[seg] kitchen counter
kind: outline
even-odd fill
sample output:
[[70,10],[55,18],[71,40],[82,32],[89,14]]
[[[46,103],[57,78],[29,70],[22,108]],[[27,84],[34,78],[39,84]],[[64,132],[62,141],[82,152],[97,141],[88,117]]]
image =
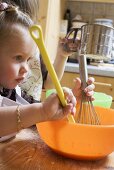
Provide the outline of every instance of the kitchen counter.
[[0,170],[70,170],[98,170],[114,170],[114,153],[111,154],[107,157],[101,160],[95,161],[81,161],[75,160],[68,158],[66,158],[62,156],[57,154],[50,149],[41,139],[35,127],[25,129],[16,135],[16,138],[0,144]]
[[[114,67],[110,66],[112,67],[102,66],[93,66],[89,65],[87,66],[88,70],[88,74],[96,75],[110,77],[114,77]],[[79,73],[79,64],[75,63],[66,63],[65,70],[66,72]]]

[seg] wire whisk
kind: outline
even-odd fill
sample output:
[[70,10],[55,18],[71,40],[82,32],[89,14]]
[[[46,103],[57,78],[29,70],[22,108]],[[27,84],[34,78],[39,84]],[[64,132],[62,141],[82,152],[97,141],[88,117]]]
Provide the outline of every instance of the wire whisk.
[[77,114],[76,115],[76,123],[86,124],[95,125],[100,125],[100,121],[98,116],[96,112],[90,97],[86,97],[86,95],[84,91],[84,90],[87,86],[87,80],[88,78],[87,69],[86,56],[82,55],[80,55],[79,60],[79,62],[80,76],[82,83],[82,97],[79,110]]

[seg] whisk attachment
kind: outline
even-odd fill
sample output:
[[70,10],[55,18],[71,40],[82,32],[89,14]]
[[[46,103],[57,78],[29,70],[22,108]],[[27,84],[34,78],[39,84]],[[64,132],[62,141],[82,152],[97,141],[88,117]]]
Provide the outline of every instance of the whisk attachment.
[[100,121],[98,116],[96,112],[92,102],[90,98],[87,102],[85,99],[85,95],[83,91],[82,95],[82,98],[80,106],[79,111],[76,116],[76,123],[86,124],[95,125],[100,125]]
[[81,55],[79,59],[79,66],[80,72],[80,76],[82,83],[82,89],[83,89],[82,93],[82,97],[80,105],[79,111],[76,116],[76,123],[88,124],[93,125],[100,125],[100,121],[98,116],[96,112],[90,97],[87,98],[85,93],[84,90],[87,86],[87,81],[88,77],[87,70],[87,66],[86,57],[83,55]]

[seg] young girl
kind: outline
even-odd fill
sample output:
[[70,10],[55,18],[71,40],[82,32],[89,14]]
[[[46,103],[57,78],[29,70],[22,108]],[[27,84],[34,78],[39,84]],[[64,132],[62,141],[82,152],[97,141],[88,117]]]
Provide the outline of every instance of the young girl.
[[[40,57],[40,54],[38,50],[34,58],[31,60],[30,65],[30,69],[26,77],[22,83],[20,83],[20,86],[23,91],[24,95],[28,101],[32,103],[36,101],[40,101],[41,99],[41,92],[43,87],[45,89],[54,88],[53,84],[47,71],[44,64],[43,65],[42,57]],[[10,2],[12,2],[20,7],[21,10],[25,13],[29,14],[29,15],[32,19],[36,25],[38,22],[38,15],[39,1],[37,0],[32,0],[34,1],[28,0],[13,0]],[[53,65],[57,74],[59,80],[61,80],[64,70],[65,66],[69,53],[62,53],[61,47],[60,47],[57,54],[56,58]],[[39,68],[39,67],[39,63],[41,63],[41,72]],[[38,79],[37,75],[40,75],[41,73],[40,79]],[[7,3],[7,0],[3,0],[6,1]],[[33,82],[34,80],[34,84]]]
[[[29,27],[33,25],[33,23],[31,19],[17,8],[17,6],[13,6],[6,3],[0,3],[0,95],[0,136],[3,136],[0,139],[2,141],[9,138],[11,136],[5,136],[6,135],[14,133],[22,129],[22,128],[26,128],[39,122],[50,120],[60,119],[64,117],[69,113],[74,114],[75,112],[76,99],[70,89],[65,91],[65,95],[68,103],[65,107],[62,107],[60,102],[56,94],[53,94],[42,103],[36,103],[29,105],[25,99],[21,97],[21,92],[17,85],[23,81],[29,68],[29,64],[32,59],[36,54],[38,50],[28,31]],[[80,89],[81,83],[79,79],[77,84],[76,90],[79,98],[80,96]],[[91,95],[93,88],[87,94]],[[36,76],[40,79],[41,74]],[[88,91],[89,87],[85,90]],[[6,98],[2,96],[8,97]]]
[[[46,69],[44,64],[43,63],[42,58],[43,57],[39,58],[39,52],[37,52],[35,57],[30,61],[30,70],[29,70],[25,80],[20,84],[21,89],[23,90],[24,96],[30,102],[40,101],[41,98],[42,84],[44,89],[54,88],[52,82],[48,73]],[[66,40],[64,42],[63,38],[59,43],[56,57],[53,65],[57,74],[59,80],[61,80],[62,77],[64,72],[66,62],[68,58],[72,53],[67,50],[67,52],[64,47],[64,43],[67,43],[67,45],[72,46],[72,43],[71,43]],[[14,4],[18,5],[23,12],[29,14],[29,15],[36,24],[38,23],[38,11],[40,4],[39,5],[39,0],[11,0]],[[78,98],[77,99],[79,103],[81,90],[79,90],[81,85],[81,82],[79,78],[77,78],[73,81],[75,81],[75,85],[73,89],[73,91],[74,95]],[[87,90],[87,95],[91,95],[92,97],[93,93],[94,85],[91,83],[95,82],[93,78],[89,78],[88,83],[89,85],[86,90]],[[39,66],[39,62],[41,62],[41,73],[39,67]],[[37,75],[41,75],[40,74],[42,75],[38,81]],[[77,48],[77,44],[73,44],[75,49],[76,46]],[[34,83],[33,85],[33,80],[35,80]],[[8,1],[10,0],[4,0],[4,1]],[[43,82],[42,80],[43,78]]]
[[[33,23],[31,19],[26,15],[20,11],[16,6],[9,5],[6,3],[1,3],[0,6],[0,94],[1,92],[0,101],[0,136],[4,136],[15,132],[23,128],[29,127],[37,122],[39,122],[63,118],[65,116],[70,112],[74,115],[74,111],[73,109],[76,103],[76,101],[71,91],[67,92],[66,93],[69,103],[63,108],[56,94],[51,95],[49,98],[42,103],[28,105],[27,101],[20,97],[20,93],[19,89],[14,89],[20,82],[24,80],[26,74],[28,69],[28,64],[32,57],[33,58],[36,52],[37,48],[29,33],[28,29]],[[6,96],[12,100],[10,100],[1,96]],[[1,138],[2,141],[6,138]]]

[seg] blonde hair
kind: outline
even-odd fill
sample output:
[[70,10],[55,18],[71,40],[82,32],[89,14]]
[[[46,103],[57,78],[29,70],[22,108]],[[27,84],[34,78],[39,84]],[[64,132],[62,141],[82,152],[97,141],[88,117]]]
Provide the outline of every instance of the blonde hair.
[[39,0],[1,0],[4,2],[10,3],[9,2],[18,6],[19,6],[19,7],[22,11],[30,16],[32,20],[36,23],[38,22],[38,18],[39,12],[38,13],[39,9]]
[[[24,13],[20,10],[19,10],[18,6],[14,5],[13,6],[11,3],[6,5],[7,7],[3,10],[0,9],[0,41],[4,40],[2,39],[4,38],[12,33],[12,31],[11,26],[15,24],[18,24],[28,29],[29,27],[33,25],[33,22],[29,16],[30,15],[28,15]],[[2,3],[3,5],[7,3]]]

